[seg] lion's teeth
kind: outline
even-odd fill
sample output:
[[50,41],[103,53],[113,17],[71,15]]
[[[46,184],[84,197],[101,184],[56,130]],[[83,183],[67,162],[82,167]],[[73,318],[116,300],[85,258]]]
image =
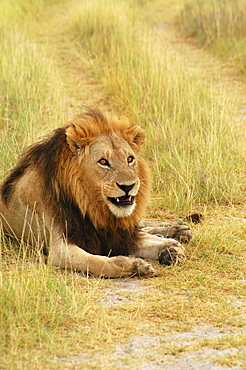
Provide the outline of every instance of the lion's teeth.
[[119,198],[116,198],[116,201],[119,202],[120,202]]

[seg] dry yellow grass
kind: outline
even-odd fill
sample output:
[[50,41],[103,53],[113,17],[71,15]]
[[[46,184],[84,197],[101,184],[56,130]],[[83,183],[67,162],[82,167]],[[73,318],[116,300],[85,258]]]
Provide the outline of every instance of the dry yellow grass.
[[178,18],[178,26],[186,36],[194,38],[201,45],[220,57],[226,63],[233,66],[241,76],[242,79],[244,74],[245,76],[246,68],[245,48],[246,50],[245,36],[246,28],[245,24],[246,18],[246,7],[244,1],[240,0],[232,1],[225,1],[221,2],[216,0],[203,2],[199,0],[191,2],[187,1],[183,9]]
[[[214,356],[217,362],[227,367],[238,365],[245,369],[245,275],[246,239],[245,206],[243,202],[237,205],[228,204],[220,205],[208,202],[203,204],[196,204],[197,210],[204,214],[204,222],[196,226],[192,225],[194,238],[187,248],[188,261],[184,266],[165,268],[155,263],[158,277],[146,280],[137,279],[118,281],[96,279],[51,268],[41,263],[34,262],[32,258],[19,250],[19,244],[2,238],[0,243],[2,252],[0,271],[0,368],[7,369],[117,369],[135,369],[154,366],[162,368],[181,363],[194,364],[189,362],[192,356],[197,356],[196,362],[205,355],[208,365]],[[23,35],[22,27],[17,24],[10,41],[20,40],[7,56],[1,74],[8,83],[2,91],[12,110],[1,109],[2,124],[5,130],[1,130],[1,167],[2,175],[14,163],[16,154],[29,142],[34,141],[36,134],[46,132],[77,112],[87,102],[106,107],[109,100],[110,106],[135,116],[129,107],[114,99],[114,105],[107,94],[106,83],[93,80],[93,68],[88,67],[98,62],[98,58],[90,59],[85,49],[81,48],[79,54],[72,40],[69,27],[74,4],[69,1],[41,11],[39,20],[28,17],[28,26],[32,36]],[[161,192],[153,194],[152,208],[148,216],[161,219],[184,216],[186,210],[180,194],[173,192],[175,186],[170,181],[169,186],[179,203],[176,210],[167,207]],[[156,189],[161,189],[165,181],[165,176],[159,174],[162,166],[161,143],[157,149],[153,143],[160,138],[146,123],[148,139],[146,154],[155,168]],[[140,24],[146,17],[146,7],[153,9],[153,5],[161,2],[143,1],[136,20]],[[171,14],[175,14],[181,3],[173,0]],[[26,66],[33,72],[22,80]],[[180,171],[173,171],[172,178],[179,177]],[[231,350],[220,357],[220,350],[224,349]],[[44,31],[44,23],[52,29]],[[11,35],[7,31],[6,35],[8,43]],[[16,86],[11,80],[11,76],[15,76]],[[156,41],[159,36],[151,34]],[[122,12],[126,4],[122,1]],[[206,75],[203,70],[202,82]],[[89,91],[96,97],[88,96]],[[22,22],[27,22],[24,14]],[[97,67],[97,77],[101,70]],[[235,156],[234,161],[242,160]],[[161,11],[158,18],[161,23]],[[102,74],[108,78],[110,74]],[[155,119],[155,110],[152,115]]]

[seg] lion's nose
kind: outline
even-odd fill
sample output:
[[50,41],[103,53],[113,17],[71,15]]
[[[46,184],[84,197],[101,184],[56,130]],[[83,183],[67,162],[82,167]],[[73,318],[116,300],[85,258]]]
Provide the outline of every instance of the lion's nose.
[[131,189],[135,186],[135,183],[130,185],[124,185],[123,183],[123,185],[116,182],[117,186],[127,194],[129,193]]

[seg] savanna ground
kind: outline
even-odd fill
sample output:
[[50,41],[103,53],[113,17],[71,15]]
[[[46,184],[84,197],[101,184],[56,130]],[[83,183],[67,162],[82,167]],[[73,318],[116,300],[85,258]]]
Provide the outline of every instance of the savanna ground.
[[152,279],[102,280],[52,268],[27,255],[18,243],[1,238],[0,312],[0,369],[181,369],[246,369],[246,307],[245,290],[246,228],[245,207],[246,175],[245,148],[246,91],[245,84],[245,6],[243,1],[223,1],[223,8],[218,1],[192,2],[181,0],[142,0],[88,1],[56,0],[50,1],[20,0],[0,2],[1,54],[0,91],[1,179],[5,176],[21,151],[38,137],[71,119],[86,106],[97,106],[104,110],[126,115],[133,121],[146,128],[147,138],[144,155],[150,163],[153,177],[152,204],[145,218],[151,220],[179,219],[195,211],[204,214],[204,222],[193,226],[193,239],[187,247],[188,262],[182,267],[162,267],[154,263],[158,275]]

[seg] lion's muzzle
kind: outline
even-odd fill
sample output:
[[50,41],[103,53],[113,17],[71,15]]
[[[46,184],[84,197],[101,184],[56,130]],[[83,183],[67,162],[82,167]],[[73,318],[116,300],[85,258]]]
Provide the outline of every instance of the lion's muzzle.
[[129,195],[129,192],[134,188],[135,184],[136,183],[134,183],[130,185],[122,185],[117,182],[116,183],[116,184],[119,188],[120,189],[125,192],[125,194],[124,196],[116,197],[115,198],[111,197],[108,198],[110,202],[117,206],[129,206],[133,205],[134,201],[134,197],[133,195]]
[[128,206],[133,205],[134,201],[134,196],[130,196],[126,195],[127,196],[123,196],[115,198],[110,197],[108,198],[111,203],[117,206]]
[[[107,197],[109,207],[112,213],[117,217],[126,217],[130,216],[135,208],[136,204],[135,202],[135,198],[138,192],[140,185],[139,179],[137,179],[137,181],[129,183],[125,183],[121,184],[118,182],[115,183],[114,189],[112,189],[112,193],[108,196]],[[124,195],[121,193],[125,193]]]

